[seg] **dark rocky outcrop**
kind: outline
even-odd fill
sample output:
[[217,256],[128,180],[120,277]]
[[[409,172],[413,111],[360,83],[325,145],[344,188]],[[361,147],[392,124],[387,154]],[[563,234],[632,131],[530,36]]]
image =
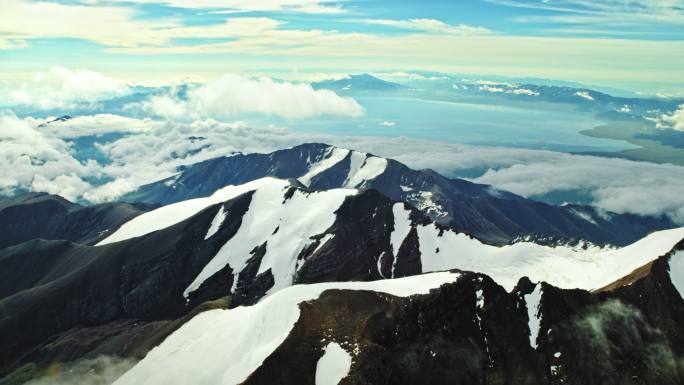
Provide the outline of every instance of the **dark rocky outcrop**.
[[157,205],[118,203],[111,203],[89,206],[82,206],[68,201],[62,197],[41,193],[28,193],[0,203],[0,249],[4,247],[14,245],[37,238],[51,240],[67,240],[87,244],[94,244],[124,223]]

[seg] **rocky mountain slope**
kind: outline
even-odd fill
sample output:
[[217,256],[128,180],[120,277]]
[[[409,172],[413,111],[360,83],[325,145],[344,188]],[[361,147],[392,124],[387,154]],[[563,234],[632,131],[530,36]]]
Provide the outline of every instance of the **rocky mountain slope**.
[[208,196],[221,187],[232,184],[241,184],[268,176],[280,178],[296,178],[305,185],[317,189],[344,188],[374,188],[394,200],[408,202],[437,222],[468,233],[488,242],[501,245],[520,238],[531,238],[539,242],[560,243],[575,242],[580,239],[598,244],[626,245],[639,239],[652,231],[675,227],[668,219],[601,213],[590,207],[577,205],[555,206],[523,198],[514,194],[460,179],[450,179],[430,170],[413,170],[396,161],[322,144],[306,144],[268,154],[239,154],[210,160],[186,167],[173,177],[141,187],[139,190],[124,197],[125,201],[159,204],[167,204],[193,198]]
[[91,206],[82,206],[68,201],[61,197],[43,193],[30,193],[0,202],[0,249],[4,247],[17,244],[34,239],[68,240],[88,244],[93,244],[104,237],[108,230],[116,228],[138,215],[150,209],[155,206],[143,204],[111,203]]
[[[517,281],[525,275],[570,296],[547,310],[561,319],[570,314],[580,314],[626,287],[614,281],[633,279],[627,287],[637,290],[629,299],[651,298],[650,290],[661,290],[670,298],[665,306],[655,300],[630,306],[650,306],[663,319],[643,324],[656,331],[648,339],[665,333],[664,342],[671,343],[681,330],[679,296],[674,294],[668,273],[661,271],[656,284],[636,283],[653,278],[650,270],[634,278],[623,278],[683,248],[684,228],[657,232],[625,248],[546,246],[525,242],[497,247],[434,222],[411,205],[389,199],[374,189],[310,190],[297,181],[264,178],[242,185],[224,187],[210,196],[172,204],[141,214],[112,231],[94,246],[66,241],[34,240],[0,250],[0,334],[4,336],[0,350],[0,374],[13,381],[28,372],[35,376],[55,362],[68,362],[104,354],[139,359],[170,335],[167,340],[121,381],[141,384],[140,370],[149,383],[167,381],[157,366],[162,353],[188,330],[205,335],[195,344],[180,343],[167,358],[170,366],[189,370],[185,377],[203,372],[173,360],[204,351],[206,383],[222,383],[213,376],[225,370],[239,382],[249,379],[255,383],[309,383],[311,359],[323,351],[309,343],[288,342],[289,329],[265,327],[262,313],[276,315],[284,321],[298,322],[297,304],[302,301],[330,301],[320,315],[325,321],[302,337],[307,341],[320,340],[318,332],[340,333],[330,319],[340,318],[339,327],[377,340],[378,352],[359,344],[359,352],[368,352],[368,366],[350,383],[381,383],[393,380],[375,372],[382,362],[398,368],[434,339],[450,346],[445,364],[475,346],[489,346],[485,339],[507,353],[492,356],[496,371],[479,366],[464,378],[517,378],[539,379],[544,372],[532,363],[516,364],[536,355],[524,342],[529,340],[520,298],[536,290]],[[487,281],[505,306],[489,305],[489,289],[485,288],[483,306],[495,312],[477,319],[461,293],[480,290],[479,282]],[[220,341],[223,336],[239,339],[250,347],[237,356],[213,355],[206,349],[193,350],[202,344]],[[256,373],[257,368],[281,370],[283,354],[299,357],[286,346],[302,346],[298,374],[289,371]],[[513,328],[488,335],[460,326],[470,319]],[[240,324],[254,331],[229,329],[217,314],[253,320]],[[428,295],[428,290],[453,281],[457,288],[473,280],[452,297],[443,288]],[[364,289],[361,298],[342,291],[326,295],[323,289]],[[405,380],[430,371],[420,360]],[[369,289],[402,297],[421,292],[423,297],[398,298],[366,293]],[[423,274],[455,269],[482,273],[476,276],[465,273]],[[204,319],[214,326],[202,331],[191,326]],[[455,326],[446,334],[437,331],[439,322]],[[224,313],[200,311],[222,307],[234,308]],[[341,339],[326,340],[353,352]],[[260,335],[259,344],[253,345],[248,335]],[[544,287],[540,302],[545,303],[548,290]],[[219,350],[232,344],[215,343]],[[603,289],[593,294],[582,290]],[[340,284],[347,281],[376,282]],[[303,283],[320,285],[291,287]],[[233,373],[231,361],[240,369]],[[428,319],[422,312],[432,309]],[[414,325],[405,330],[399,325]]]
[[680,251],[663,257],[644,267],[646,274],[631,284],[596,292],[560,289],[544,282],[535,283],[523,278],[510,293],[486,275],[466,272],[435,273],[394,280],[363,283],[342,283],[296,286],[283,290],[254,306],[231,310],[213,310],[196,317],[181,328],[117,381],[116,385],[144,383],[149,384],[219,383],[232,384],[417,384],[680,384],[684,378],[684,369],[681,364],[683,328],[681,286],[672,285],[683,276],[668,273],[668,263],[681,265],[684,253]]

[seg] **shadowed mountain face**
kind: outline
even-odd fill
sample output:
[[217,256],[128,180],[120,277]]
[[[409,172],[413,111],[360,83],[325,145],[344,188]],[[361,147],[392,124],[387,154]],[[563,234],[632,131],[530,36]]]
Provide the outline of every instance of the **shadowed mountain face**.
[[140,214],[155,206],[144,204],[110,203],[85,207],[70,202],[61,197],[42,193],[29,193],[12,199],[0,202],[0,248],[17,244],[34,239],[68,240],[88,244],[93,244],[104,237],[110,231]]
[[[649,350],[631,352],[635,343],[657,344],[677,358],[682,354],[672,344],[680,339],[682,301],[669,279],[666,262],[684,235],[680,230],[654,234],[652,241],[619,251],[586,251],[526,244],[496,248],[432,222],[420,210],[391,200],[374,189],[313,191],[297,183],[268,178],[242,186],[224,188],[206,199],[182,202],[136,216],[93,246],[65,241],[34,240],[0,250],[0,330],[2,338],[0,373],[14,379],[28,367],[46,368],[52,363],[94,358],[101,354],[141,358],[184,323],[186,331],[206,316],[191,318],[202,310],[229,307],[240,314],[264,308],[275,317],[297,321],[282,341],[272,340],[262,365],[247,374],[249,383],[311,383],[312,370],[322,351],[322,334],[351,352],[359,345],[348,380],[354,383],[416,383],[421,375],[437,384],[454,374],[477,383],[489,378],[494,384],[510,375],[521,383],[550,383],[547,363],[566,362],[547,357],[552,351],[572,352],[575,340],[547,348],[549,335],[570,319],[589,317],[593,308],[618,297],[626,306],[618,311],[634,315],[625,326],[616,318],[617,346],[608,352],[623,357],[607,379],[617,381],[634,374],[672,384],[641,361]],[[333,290],[337,282],[356,281],[378,288],[388,285],[401,285],[402,279],[368,282],[385,278],[426,278],[428,282],[439,282],[424,273],[455,268],[489,272],[497,283],[483,275],[467,274],[430,295],[402,298],[367,292],[332,291],[299,300],[290,298],[291,289],[308,290],[292,284],[329,282]],[[611,283],[609,274],[630,274],[630,264],[660,266],[638,274],[595,294],[580,290],[561,290],[548,285],[520,284],[510,293],[518,278],[529,272],[572,287],[601,287]],[[237,335],[270,336],[267,322],[241,322]],[[555,263],[553,255],[573,263],[593,263],[591,268],[548,269],[538,263]],[[565,365],[583,370],[592,362],[580,354],[585,347],[579,346]],[[298,317],[280,315],[276,303],[303,302]],[[526,295],[544,308],[537,327],[526,309]],[[197,341],[211,341],[211,346],[231,346],[201,327]],[[162,360],[182,359],[193,367],[204,367],[181,357],[194,345],[182,343],[183,350]],[[132,371],[130,383],[161,383],[153,376],[142,380]],[[537,329],[536,350],[528,339],[530,329]],[[635,326],[639,339],[622,341],[623,334],[630,338]],[[292,370],[286,368],[282,357],[293,357]],[[186,384],[194,381],[177,373],[176,380]],[[230,370],[228,357],[217,370]],[[652,311],[640,316],[632,307]],[[583,276],[601,279],[587,283]],[[175,372],[153,368],[152,373]],[[664,262],[650,262],[663,254]],[[620,264],[602,266],[601,261]],[[380,372],[385,365],[394,370]]]
[[555,206],[527,199],[505,191],[459,179],[450,179],[430,170],[413,170],[398,162],[355,151],[341,149],[322,144],[307,144],[267,154],[241,154],[209,160],[186,167],[173,177],[147,185],[124,197],[124,201],[167,204],[192,198],[208,196],[221,187],[232,184],[237,185],[268,176],[299,179],[303,184],[316,189],[345,188],[374,188],[394,200],[408,202],[436,221],[495,244],[506,244],[515,239],[526,238],[549,244],[575,242],[580,239],[598,244],[626,245],[635,241],[652,231],[674,227],[669,219],[647,217],[625,214],[600,214],[591,207],[575,205]]

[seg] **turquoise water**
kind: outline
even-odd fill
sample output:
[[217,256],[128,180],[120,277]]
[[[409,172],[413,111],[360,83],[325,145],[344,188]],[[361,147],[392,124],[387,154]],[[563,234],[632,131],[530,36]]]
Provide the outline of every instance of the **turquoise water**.
[[321,133],[347,135],[382,136],[394,137],[403,136],[420,139],[443,140],[458,143],[541,149],[570,152],[593,151],[609,152],[636,148],[624,141],[588,137],[578,132],[603,124],[585,113],[565,110],[533,109],[507,106],[460,103],[399,97],[356,97],[357,101],[366,109],[365,117],[359,119],[339,118],[325,118],[294,122],[281,121],[277,122],[296,132]]

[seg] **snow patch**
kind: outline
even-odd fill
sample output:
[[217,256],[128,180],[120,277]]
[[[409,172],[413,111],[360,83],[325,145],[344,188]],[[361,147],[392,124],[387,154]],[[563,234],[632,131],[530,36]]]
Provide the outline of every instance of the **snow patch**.
[[390,245],[392,249],[394,257],[392,265],[392,273],[391,277],[394,278],[394,274],[397,261],[397,255],[402,244],[411,229],[410,215],[410,211],[405,209],[403,203],[395,203],[393,207],[394,229],[390,236]]
[[323,159],[309,167],[309,171],[304,175],[298,178],[301,183],[308,187],[310,184],[312,178],[321,173],[332,167],[340,162],[348,155],[350,151],[345,149],[341,149],[334,147],[330,147],[327,152]]
[[386,279],[385,275],[382,272],[382,265],[383,257],[385,256],[385,252],[383,251],[378,257],[377,262],[376,260],[376,265],[379,275],[384,279]]
[[427,191],[420,191],[418,194],[418,200],[415,207],[422,211],[430,213],[430,212],[434,213],[438,217],[445,217],[449,215],[439,204],[434,201],[433,197],[434,193]]
[[243,383],[287,337],[299,318],[299,303],[317,298],[323,291],[331,289],[368,290],[404,297],[416,294],[427,294],[432,289],[457,280],[461,274],[446,272],[441,272],[398,279],[369,282],[339,282],[291,286],[263,299],[257,305],[240,307],[228,310],[218,309],[200,313],[178,329],[152,350],[135,366],[116,381],[113,385],[135,385],[139,384],[154,385],[219,384],[230,385]]
[[228,214],[228,212],[224,211],[224,207],[225,206],[221,205],[218,212],[213,219],[210,226],[204,239],[206,240],[208,239],[217,233],[224,221]]
[[541,320],[541,310],[540,303],[542,295],[542,284],[538,283],[531,294],[526,294],[524,297],[527,309],[528,319],[528,325],[530,332],[530,345],[536,349],[538,345],[537,342],[537,338],[540,330]]
[[670,271],[670,278],[673,284],[681,296],[684,298],[684,251],[678,251],[671,256],[669,261]]
[[572,209],[571,211],[572,213],[588,222],[589,222],[595,225],[599,225],[598,224],[590,214],[576,209]]
[[358,174],[360,170],[363,166],[365,161],[366,161],[367,155],[366,153],[356,151],[352,151],[350,157],[350,164],[348,174],[346,179],[343,183],[343,186],[348,187],[353,187],[352,182],[359,182],[357,181],[353,181],[354,176]]
[[193,199],[171,204],[143,214],[138,216],[122,225],[118,230],[97,244],[99,246],[121,241],[145,235],[168,227],[181,222],[189,218],[210,206],[227,201],[247,192],[256,190],[266,186],[276,186],[281,189],[289,188],[289,182],[274,178],[268,177],[237,186],[230,185],[217,191],[209,197]]
[[355,188],[359,187],[366,182],[375,178],[384,172],[387,166],[387,161],[386,159],[373,156],[363,153],[354,151],[352,152],[351,163],[349,173],[346,179],[343,187],[348,188]]
[[476,305],[478,309],[483,309],[484,305],[484,293],[482,289],[478,289],[476,292]]
[[181,176],[181,173],[179,173],[167,179],[163,184],[168,187],[170,187],[174,186],[177,181]]
[[[423,272],[457,269],[480,272],[488,275],[509,291],[513,289],[520,277],[526,276],[535,281],[545,281],[557,287],[566,289],[577,288],[592,290],[603,287],[627,275],[636,269],[667,253],[684,238],[684,228],[679,228],[655,232],[628,246],[621,248],[604,248],[592,247],[585,249],[567,246],[544,246],[529,242],[520,242],[500,247],[484,244],[480,241],[465,234],[447,230],[442,231],[433,224],[416,226]],[[437,252],[439,250],[450,252]]]
[[[199,288],[204,281],[229,264],[233,270],[234,279],[233,292],[237,287],[239,275],[246,265],[256,247],[266,243],[266,251],[261,260],[257,275],[270,269],[275,281],[268,294],[290,285],[297,268],[297,258],[301,251],[312,242],[311,238],[326,231],[334,223],[336,216],[335,212],[347,197],[356,193],[356,190],[339,189],[311,192],[296,190],[290,198],[283,202],[283,187],[285,182],[279,181],[261,187],[254,192],[249,208],[243,217],[241,225],[237,232],[219,251],[185,290],[184,294],[187,298],[189,293]],[[273,234],[275,227],[279,227],[279,231]]]
[[316,368],[315,383],[317,385],[337,385],[343,378],[347,376],[351,367],[352,361],[351,355],[347,352],[337,343],[331,342],[326,346],[324,355],[318,360]]
[[328,233],[330,234],[325,234],[319,241],[319,243],[315,250],[311,253],[314,254],[320,249],[330,240],[333,238],[334,238],[334,234],[332,234]]
[[595,100],[588,91],[577,91],[574,95],[587,100],[594,101],[596,101]]
[[520,88],[517,89],[513,90],[512,93],[516,95],[539,96],[540,94],[541,93],[532,90]]

